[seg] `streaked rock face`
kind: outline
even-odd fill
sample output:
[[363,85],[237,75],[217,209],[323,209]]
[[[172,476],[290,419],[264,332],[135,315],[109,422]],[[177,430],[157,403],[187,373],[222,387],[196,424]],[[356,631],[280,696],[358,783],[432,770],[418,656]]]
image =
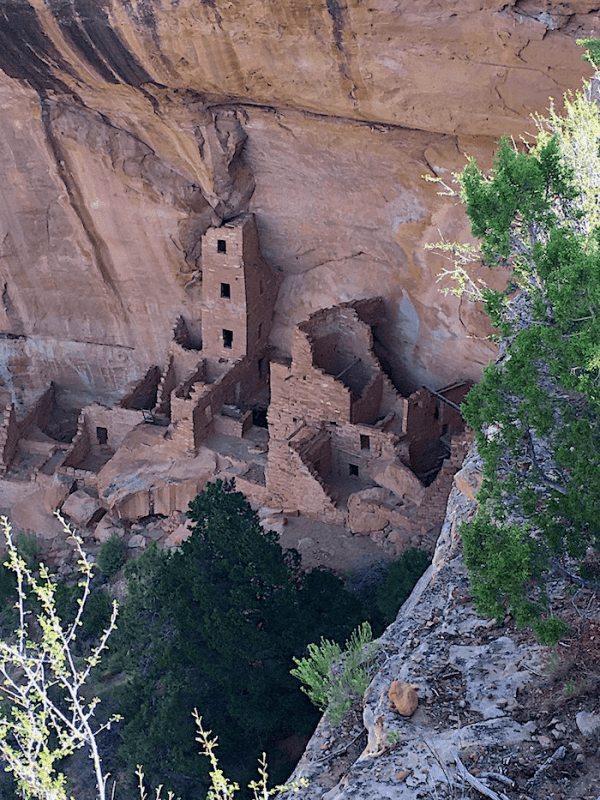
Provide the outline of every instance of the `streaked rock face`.
[[126,383],[165,360],[175,319],[183,315],[192,334],[198,330],[201,281],[200,237],[207,227],[246,209],[256,212],[264,255],[283,273],[272,341],[284,354],[289,348],[292,326],[317,308],[356,298],[384,295],[389,319],[384,342],[388,368],[402,391],[474,377],[492,355],[483,318],[469,303],[440,295],[434,279],[443,262],[422,246],[441,237],[465,239],[469,232],[460,208],[421,178],[425,174],[447,177],[465,164],[464,152],[489,162],[494,140],[504,131],[517,136],[532,127],[527,115],[545,109],[548,97],[577,86],[585,68],[573,39],[590,34],[596,17],[587,0],[553,4],[538,0],[472,2],[324,0],[228,3],[218,0],[0,0],[0,378],[21,405],[53,379],[72,405],[94,398],[108,403],[121,395]]

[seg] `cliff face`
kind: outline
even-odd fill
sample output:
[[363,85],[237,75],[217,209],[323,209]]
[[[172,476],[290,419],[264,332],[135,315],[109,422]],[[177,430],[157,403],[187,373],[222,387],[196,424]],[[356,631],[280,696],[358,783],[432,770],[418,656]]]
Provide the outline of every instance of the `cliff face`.
[[[455,800],[459,797],[487,797],[493,800],[522,800],[526,798],[597,798],[600,787],[600,766],[597,741],[600,717],[597,712],[600,645],[598,639],[600,603],[593,590],[572,591],[559,576],[552,577],[547,586],[553,610],[567,621],[571,632],[553,649],[539,645],[531,631],[518,630],[509,615],[499,624],[479,616],[473,606],[459,532],[461,522],[470,518],[477,507],[472,495],[481,480],[482,462],[473,446],[456,478],[432,563],[380,639],[379,663],[363,698],[357,699],[336,729],[323,716],[289,782],[307,782],[298,792],[284,792],[278,796],[287,800],[369,800],[376,798],[395,800]],[[391,702],[390,689],[398,679],[416,688],[418,706],[401,715]]]
[[548,97],[577,86],[584,68],[574,38],[590,34],[600,4],[585,0],[553,4],[540,0],[436,2],[432,0],[310,0],[227,2],[219,0],[0,0],[0,293],[1,378],[19,404],[54,380],[72,404],[91,397],[109,402],[152,364],[164,364],[175,319],[182,314],[193,336],[199,333],[199,238],[207,227],[246,209],[256,212],[263,252],[283,276],[272,341],[284,354],[289,348],[291,327],[316,308],[364,296],[385,295],[390,322],[382,347],[393,377],[402,390],[476,376],[491,354],[484,321],[468,304],[439,294],[434,279],[443,262],[422,247],[442,236],[464,238],[468,231],[461,211],[421,178],[424,173],[446,176],[463,165],[465,152],[489,161],[494,139],[502,131],[518,135],[529,128],[528,113],[545,109]]

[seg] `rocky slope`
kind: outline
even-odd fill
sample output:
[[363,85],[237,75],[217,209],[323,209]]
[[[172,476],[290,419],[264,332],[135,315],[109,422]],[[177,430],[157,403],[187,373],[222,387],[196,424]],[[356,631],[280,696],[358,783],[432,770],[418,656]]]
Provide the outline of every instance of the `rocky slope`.
[[[481,463],[473,449],[457,476],[433,562],[399,612],[397,619],[381,636],[380,665],[364,697],[357,702],[336,729],[323,718],[290,780],[306,779],[307,786],[287,796],[315,800],[369,800],[380,797],[392,800],[448,800],[485,796],[494,800],[596,800],[600,792],[600,710],[597,691],[600,684],[599,597],[588,590],[572,591],[557,579],[550,588],[554,610],[568,619],[572,634],[552,650],[538,645],[530,632],[517,631],[508,617],[502,625],[479,617],[473,609],[458,534],[459,523],[471,515],[476,507],[472,495],[477,486]],[[412,716],[401,716],[389,700],[390,685],[398,679],[416,688],[419,704]]]
[[220,0],[0,0],[0,291],[1,379],[21,407],[53,379],[71,406],[93,398],[110,403],[152,364],[164,364],[175,319],[182,314],[193,334],[198,332],[199,238],[208,225],[246,209],[256,212],[265,256],[284,276],[272,340],[285,354],[292,325],[315,308],[359,297],[385,295],[390,322],[383,346],[390,370],[402,390],[476,376],[491,354],[484,320],[466,303],[438,294],[434,279],[442,262],[422,247],[440,237],[466,237],[463,214],[420,178],[424,174],[448,174],[464,164],[464,152],[489,160],[494,138],[503,130],[517,136],[529,127],[528,113],[545,109],[548,97],[577,86],[583,69],[574,38],[591,34],[599,4],[590,0],[573,0],[557,4],[536,0],[437,2],[433,0],[306,0],[227,2]]

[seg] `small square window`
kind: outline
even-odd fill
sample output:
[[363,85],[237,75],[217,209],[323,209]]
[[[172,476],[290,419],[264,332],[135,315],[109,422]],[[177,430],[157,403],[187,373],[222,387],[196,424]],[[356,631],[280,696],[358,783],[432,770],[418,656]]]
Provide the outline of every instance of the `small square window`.
[[223,343],[223,347],[227,349],[231,349],[233,341],[233,333],[231,330],[223,329],[222,332]]
[[352,476],[359,476],[359,469],[358,465],[353,464],[349,464],[349,475]]
[[221,239],[217,239],[217,252],[222,253],[226,253],[227,251],[227,245],[226,240]]
[[370,437],[366,435],[360,435],[360,446],[361,450],[370,450]]
[[221,298],[224,298],[229,299],[231,296],[231,287],[229,283],[221,283]]

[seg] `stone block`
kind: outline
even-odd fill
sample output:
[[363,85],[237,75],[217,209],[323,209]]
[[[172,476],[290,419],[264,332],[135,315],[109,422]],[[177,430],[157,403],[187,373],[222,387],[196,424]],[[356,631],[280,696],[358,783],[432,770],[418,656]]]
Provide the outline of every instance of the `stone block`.
[[78,525],[87,526],[101,510],[102,506],[98,498],[93,496],[87,489],[81,489],[69,495],[63,503],[62,508],[63,513],[67,515]]
[[73,485],[73,478],[69,476],[60,474],[55,474],[52,479],[46,491],[45,498],[49,508],[53,510],[61,506],[69,495],[71,489]]
[[412,716],[418,707],[418,697],[414,688],[409,684],[401,680],[395,680],[390,685],[388,696],[391,703],[398,713],[404,716]]
[[474,500],[481,486],[482,476],[480,472],[469,467],[464,467],[456,473],[454,477],[455,486],[468,498]]
[[350,496],[348,500],[349,526],[352,533],[368,533],[376,531],[382,531],[389,521],[389,509],[382,506],[388,495],[384,489],[374,488],[360,491]]
[[107,515],[105,515],[95,527],[93,535],[96,540],[101,543],[107,541],[115,532],[121,539],[124,534],[123,528],[117,525],[112,518]]
[[378,467],[374,474],[374,480],[381,486],[392,492],[399,497],[407,497],[417,505],[421,505],[424,496],[425,488],[411,470],[398,460],[391,462],[385,463]]
[[178,547],[190,536],[192,532],[187,523],[183,523],[173,530],[165,541],[164,546],[166,549]]

